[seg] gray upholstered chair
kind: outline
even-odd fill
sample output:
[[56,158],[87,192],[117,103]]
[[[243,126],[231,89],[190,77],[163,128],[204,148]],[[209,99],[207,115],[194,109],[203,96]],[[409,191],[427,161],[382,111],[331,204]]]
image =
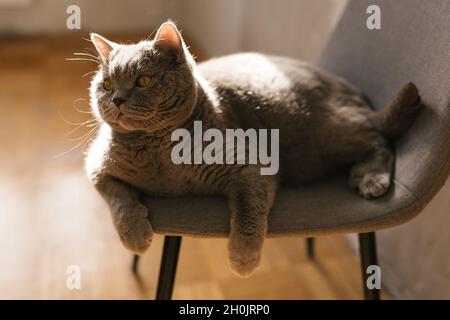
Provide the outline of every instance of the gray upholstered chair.
[[[349,190],[343,175],[297,189],[281,189],[270,215],[268,237],[291,236],[308,237],[308,252],[312,255],[312,237],[338,233],[359,233],[361,260],[364,281],[366,267],[377,262],[374,231],[404,223],[419,213],[443,184],[449,175],[450,163],[450,7],[449,1],[393,0],[352,0],[348,5],[332,37],[318,62],[321,67],[346,78],[365,92],[375,108],[383,106],[391,99],[404,81],[413,80],[420,90],[425,107],[418,119],[406,135],[396,142],[396,158],[394,182],[388,193],[379,199],[368,201]],[[189,197],[177,199],[147,199],[155,232],[165,235],[165,239],[156,299],[170,299],[173,287],[182,236],[204,237],[213,236],[227,237],[230,219],[224,200],[212,197]],[[367,6],[377,4],[381,9],[381,30],[368,30],[366,26]],[[377,290],[368,290],[364,284],[365,298],[378,299],[380,294]],[[136,272],[138,261],[135,257],[134,268]]]

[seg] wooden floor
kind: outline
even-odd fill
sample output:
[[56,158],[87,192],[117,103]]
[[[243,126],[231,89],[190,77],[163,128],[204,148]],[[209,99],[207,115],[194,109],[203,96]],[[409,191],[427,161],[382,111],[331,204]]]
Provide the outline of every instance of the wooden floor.
[[[93,63],[65,61],[73,53],[91,45],[79,36],[67,38],[33,38],[18,40],[13,39],[0,41],[0,281],[0,299],[153,299],[161,254],[162,236],[156,236],[151,248],[142,260],[140,278],[135,278],[130,271],[131,255],[122,246],[113,228],[106,206],[85,178],[82,166],[83,153],[91,127],[83,127],[69,134],[79,123],[89,119],[87,97],[88,77],[80,77],[96,67]],[[174,298],[181,299],[361,299],[360,271],[357,259],[342,236],[318,238],[316,262],[307,261],[303,239],[279,239],[266,241],[261,266],[250,279],[242,279],[235,276],[227,269],[226,240],[190,239],[183,240]],[[67,268],[72,265],[80,266],[81,273],[81,290],[67,289]],[[121,39],[137,40],[139,36]],[[70,150],[80,142],[80,147]]]

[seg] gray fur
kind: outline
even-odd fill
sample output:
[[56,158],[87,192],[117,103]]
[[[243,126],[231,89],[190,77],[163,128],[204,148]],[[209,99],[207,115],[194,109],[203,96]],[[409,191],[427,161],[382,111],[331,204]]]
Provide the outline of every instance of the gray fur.
[[[215,59],[196,65],[173,24],[169,22],[161,26],[155,41],[144,41],[134,45],[119,45],[108,42],[104,51],[105,39],[92,35],[103,62],[91,85],[91,105],[101,127],[100,132],[90,147],[86,161],[86,169],[91,180],[109,205],[114,223],[125,246],[134,252],[143,253],[150,245],[153,233],[147,210],[139,201],[140,195],[144,193],[150,196],[177,196],[191,194],[218,194],[227,198],[231,215],[231,228],[228,247],[231,267],[238,275],[247,276],[257,267],[267,227],[267,218],[280,183],[294,186],[321,178],[337,166],[344,164],[353,164],[348,183],[366,198],[378,197],[385,193],[390,184],[393,154],[387,138],[397,136],[409,126],[414,117],[419,98],[414,84],[406,84],[390,107],[381,113],[373,113],[358,91],[345,81],[297,60],[254,53],[238,54]],[[176,128],[185,128],[193,132],[193,120],[202,120],[204,129],[217,128],[223,131],[227,128],[280,128],[280,152],[281,170],[277,176],[261,176],[258,165],[173,165],[170,156],[174,143],[170,141],[170,134]],[[152,77],[151,85],[143,89],[135,86],[136,77],[144,74]],[[106,92],[102,86],[104,77],[111,77],[117,85],[112,92]],[[128,100],[119,109],[111,101],[118,95]],[[409,115],[403,123],[401,117],[405,112]],[[396,130],[389,130],[395,124]]]

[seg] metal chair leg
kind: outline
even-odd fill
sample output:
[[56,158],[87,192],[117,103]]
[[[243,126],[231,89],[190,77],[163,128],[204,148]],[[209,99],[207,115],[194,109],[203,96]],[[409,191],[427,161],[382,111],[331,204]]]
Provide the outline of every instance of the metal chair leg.
[[133,274],[137,274],[138,273],[139,259],[140,258],[136,253],[133,257],[132,266],[132,270]]
[[314,259],[314,241],[315,239],[311,237],[307,237],[309,238],[306,238],[306,242],[307,256],[310,260]]
[[367,281],[369,274],[367,274],[367,270],[368,266],[373,265],[378,265],[377,253],[376,248],[376,239],[375,232],[371,232],[367,233],[362,233],[358,234],[359,239],[360,257],[361,268],[363,285],[364,297],[367,300],[380,300],[380,290],[375,288],[370,290],[367,286]]
[[157,284],[156,300],[170,300],[172,296],[173,288],[175,280],[176,274],[177,265],[182,237],[180,236],[165,236],[163,249],[163,253],[160,267],[158,285]]

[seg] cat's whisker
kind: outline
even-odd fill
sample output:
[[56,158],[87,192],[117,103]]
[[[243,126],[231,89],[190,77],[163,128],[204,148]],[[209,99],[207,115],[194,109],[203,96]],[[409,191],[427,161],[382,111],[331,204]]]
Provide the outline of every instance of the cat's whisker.
[[91,59],[79,58],[65,58],[65,60],[70,61],[84,61],[93,62],[97,64],[100,63],[96,60]]
[[[82,147],[82,148],[86,146],[95,138],[99,131],[99,128],[98,127],[94,129],[97,129],[93,131],[88,138],[88,139],[85,140],[81,147]],[[82,154],[82,153],[78,153],[78,157]]]
[[78,123],[72,122],[64,118],[61,113],[58,107],[57,112],[58,114],[63,121],[67,124],[77,126],[89,123],[94,121],[97,120],[93,117],[85,121]]
[[[88,137],[87,138],[87,139],[82,142],[80,146],[77,147],[81,149],[82,149],[94,138],[96,137],[97,131],[95,131]],[[79,159],[83,153],[84,152],[76,152],[72,157],[72,159]]]
[[165,125],[163,121],[157,121],[156,123],[168,132],[170,132],[169,127]]
[[90,130],[81,137],[78,139],[73,141],[81,141],[81,145],[78,146],[81,147],[87,144],[93,137],[98,131],[98,129],[100,128],[96,127]]
[[94,49],[90,47],[85,47],[84,50],[92,52],[94,55],[98,56],[98,52]]
[[64,135],[65,137],[69,136],[79,130],[80,128],[85,127],[89,128],[97,125],[96,120],[97,119],[91,119],[87,121],[83,123],[82,123],[75,128],[70,131]]
[[163,121],[158,120],[158,118],[148,118],[147,120],[154,125],[161,127],[162,130],[165,130],[166,133],[170,133],[170,129],[165,125]]
[[[91,128],[88,132],[84,133],[81,137],[73,138],[66,138],[67,140],[72,141],[79,141],[83,139],[88,135],[94,130],[97,128]],[[66,135],[67,137],[67,134]]]
[[[165,123],[169,123],[168,124],[169,127],[176,124],[180,122],[179,120],[181,120],[185,118],[191,112],[187,109],[188,110],[183,113],[180,114],[176,114],[171,117],[166,117],[165,119]],[[158,115],[157,116],[158,118]]]
[[81,101],[87,101],[87,99],[83,98],[78,98],[74,100],[72,104],[73,107],[76,106],[77,103]]
[[80,113],[84,114],[88,114],[92,115],[92,112],[88,110],[87,111],[81,110],[76,107],[73,107],[74,110]]
[[155,121],[155,119],[147,118],[149,119],[144,120],[144,122],[145,126],[150,128],[153,127],[157,127],[153,129],[159,130],[163,130],[166,133],[170,133],[170,131],[163,125],[165,124]]
[[163,124],[159,123],[157,123],[153,122],[153,123],[159,130],[163,130],[166,133],[170,133],[169,129],[164,126]]
[[82,53],[76,52],[72,54],[76,57],[72,57],[75,58],[87,58],[92,59],[98,61],[99,61],[99,58],[98,57],[87,53]]
[[81,78],[83,78],[91,74],[94,74],[98,71],[96,70],[92,71],[90,71],[81,76]]
[[158,27],[154,28],[153,30],[147,38],[148,42],[149,41],[153,38],[153,36],[158,29]]
[[76,52],[74,53],[73,54],[73,55],[78,56],[85,56],[90,57],[94,59],[99,61],[99,57],[98,56],[87,53]]
[[[53,158],[59,158],[73,151],[82,146],[91,139],[94,135],[94,132],[93,134],[83,136],[83,139],[80,141],[74,146],[68,150],[57,155]],[[95,130],[91,130],[95,132],[97,131]]]
[[86,109],[88,110],[84,110],[78,109],[78,108],[76,104],[80,101],[87,101],[87,99],[83,98],[77,98],[72,104],[72,108],[76,111],[83,114],[91,114],[92,116],[92,112],[90,108]]
[[91,140],[92,142],[92,140],[98,132],[99,131],[99,127],[94,127],[92,131],[91,130],[88,138],[84,143],[84,145],[87,145]]

